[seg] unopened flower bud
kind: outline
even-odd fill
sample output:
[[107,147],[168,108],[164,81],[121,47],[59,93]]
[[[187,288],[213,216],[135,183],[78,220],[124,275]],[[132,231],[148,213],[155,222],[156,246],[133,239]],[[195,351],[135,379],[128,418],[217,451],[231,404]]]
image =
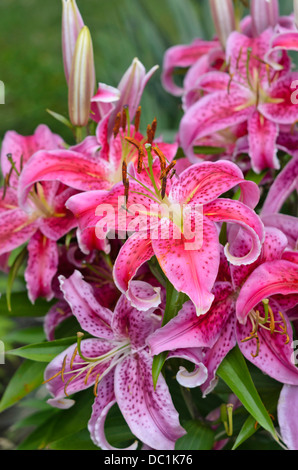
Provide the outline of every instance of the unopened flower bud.
[[236,28],[234,9],[232,0],[210,0],[210,4],[212,17],[214,22],[216,32],[221,43],[224,48],[229,36]]
[[64,69],[67,82],[68,82],[71,70],[72,62],[77,39],[79,34],[81,30],[84,26],[84,23],[76,3],[76,0],[62,0],[62,46]]
[[258,36],[269,27],[274,27],[277,25],[279,18],[279,4],[278,0],[251,0],[251,7],[252,27],[254,36]]
[[69,93],[68,97],[69,111],[69,116],[71,121],[74,126],[86,126],[89,120],[90,115],[91,99],[93,97],[95,88],[95,74],[93,50],[91,35],[88,27],[84,26],[79,35],[77,40],[73,58],[71,71],[69,81]]
[[295,21],[296,27],[298,30],[298,0],[294,0],[294,9]]

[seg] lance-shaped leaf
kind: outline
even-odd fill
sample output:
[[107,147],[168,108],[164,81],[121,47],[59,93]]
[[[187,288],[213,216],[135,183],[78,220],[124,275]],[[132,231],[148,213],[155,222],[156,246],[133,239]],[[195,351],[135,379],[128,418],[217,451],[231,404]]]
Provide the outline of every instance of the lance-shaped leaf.
[[272,421],[255,387],[244,359],[237,346],[228,354],[217,370],[217,375],[222,378],[240,400],[244,406],[260,425],[265,429],[277,440],[277,436]]

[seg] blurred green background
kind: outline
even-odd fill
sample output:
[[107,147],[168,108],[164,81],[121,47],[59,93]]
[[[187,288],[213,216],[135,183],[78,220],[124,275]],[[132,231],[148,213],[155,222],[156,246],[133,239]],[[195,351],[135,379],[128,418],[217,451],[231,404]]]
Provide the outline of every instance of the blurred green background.
[[[93,38],[96,64],[97,80],[115,86],[119,83],[121,77],[134,57],[138,57],[144,64],[147,70],[157,63],[161,67],[150,81],[142,100],[143,114],[143,125],[151,122],[154,116],[158,117],[159,129],[175,129],[181,117],[180,100],[172,97],[163,90],[160,81],[161,68],[164,53],[168,47],[177,44],[190,42],[196,37],[210,38],[213,33],[213,25],[210,17],[208,0],[76,0],[85,22],[89,26]],[[23,134],[30,134],[40,122],[46,123],[55,131],[63,134],[64,138],[71,138],[70,132],[59,124],[45,111],[48,108],[67,116],[67,89],[63,71],[61,47],[61,0],[1,0],[0,7],[0,79],[5,83],[6,103],[0,106],[0,140],[8,129],[14,129]],[[284,13],[292,10],[292,0],[282,0],[281,7]]]

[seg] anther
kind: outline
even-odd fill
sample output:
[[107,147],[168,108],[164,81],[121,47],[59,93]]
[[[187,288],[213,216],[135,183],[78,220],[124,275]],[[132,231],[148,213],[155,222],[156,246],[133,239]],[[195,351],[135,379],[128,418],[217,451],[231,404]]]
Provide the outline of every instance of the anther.
[[168,176],[169,172],[173,169],[176,164],[176,161],[175,160],[171,162],[169,166],[165,169],[164,170],[161,175],[160,178],[162,179]]
[[147,142],[150,144],[154,143],[153,142],[153,132],[150,124],[148,124],[147,129]]
[[157,127],[157,120],[155,117],[154,120],[152,122],[151,127],[152,141],[153,143],[153,139],[154,140]]
[[70,369],[74,368],[73,367],[73,363],[78,351],[78,349],[76,346],[75,348],[71,358],[70,365]]
[[167,179],[165,176],[162,180],[161,194],[161,198],[164,199],[166,194],[167,183]]
[[95,396],[96,398],[97,396],[97,389],[100,378],[100,374],[99,373],[96,377],[93,391]]
[[134,124],[135,128],[135,132],[138,132],[139,131],[141,115],[141,106],[139,106],[136,112]]
[[152,149],[159,158],[160,162],[161,169],[161,173],[163,173],[165,171],[166,167],[166,159],[164,155],[159,148],[155,146]]
[[139,149],[138,161],[137,172],[140,174],[142,170],[144,157],[145,157],[145,154],[142,146],[140,146]]
[[119,132],[121,124],[121,112],[118,112],[118,113],[115,120],[115,124],[113,129],[113,133],[115,139],[116,138]]
[[124,133],[126,132],[127,118],[126,110],[123,107],[122,116],[121,126]]

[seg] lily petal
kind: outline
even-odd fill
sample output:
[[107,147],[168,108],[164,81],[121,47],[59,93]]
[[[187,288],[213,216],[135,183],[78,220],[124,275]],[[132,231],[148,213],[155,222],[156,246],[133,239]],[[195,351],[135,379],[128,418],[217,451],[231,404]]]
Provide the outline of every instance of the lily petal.
[[221,198],[204,206],[204,213],[206,217],[215,222],[223,221],[236,224],[242,226],[249,234],[251,238],[251,249],[244,257],[238,258],[236,256],[232,256],[229,252],[229,245],[227,244],[225,248],[225,254],[230,262],[235,265],[250,264],[256,261],[261,251],[261,246],[264,240],[265,233],[264,230],[264,226],[261,220],[254,211],[242,203],[238,201]]
[[249,152],[252,162],[252,167],[255,172],[259,173],[265,169],[269,168],[280,169],[280,164],[277,155],[277,148],[276,143],[279,130],[277,124],[267,119],[257,112],[255,112],[249,120],[248,124],[249,142]]
[[160,374],[155,390],[152,379],[152,358],[144,351],[140,351],[136,357],[128,357],[118,364],[115,371],[115,393],[118,405],[126,421],[134,435],[146,444],[154,449],[161,450],[174,450],[175,443],[178,438],[185,434],[185,430],[180,426],[178,414],[173,405],[170,393],[163,377]]
[[[259,343],[257,356],[256,354],[256,342],[253,340],[243,342],[242,340],[249,337],[252,327],[250,321],[245,325],[241,325],[237,323],[236,331],[238,344],[242,354],[264,373],[268,375],[279,382],[294,385],[298,385],[298,372],[297,368],[293,362],[293,341],[292,328],[290,322],[284,314],[288,334],[289,336],[287,343],[286,336],[281,334],[271,332],[260,327],[258,331]],[[280,317],[278,313],[280,306],[271,300],[270,304],[276,321],[280,321]]]
[[108,163],[101,159],[92,159],[71,150],[58,151],[42,151],[36,152],[25,166],[20,176],[19,185],[20,205],[23,206],[30,190],[33,184],[40,181],[59,181],[70,187],[80,190],[95,190],[104,189],[109,187],[108,179],[109,173]]
[[250,93],[244,89],[240,91],[234,90],[232,94],[223,91],[212,93],[204,97],[190,107],[181,119],[179,131],[179,141],[187,157],[194,159],[195,155],[193,148],[197,140],[203,137],[211,134],[215,132],[240,123],[244,122],[249,118],[253,111],[254,107],[249,104],[250,98]]
[[294,156],[284,168],[278,175],[271,186],[266,199],[263,205],[262,211],[261,215],[264,216],[273,214],[278,213],[289,196],[296,188],[298,184],[298,156]]
[[29,298],[33,304],[38,297],[45,297],[48,301],[52,299],[54,295],[51,284],[53,278],[57,272],[58,264],[58,248],[56,242],[52,241],[47,238],[38,230],[31,238],[27,246],[29,256],[25,273],[25,277]]
[[289,450],[298,450],[298,434],[297,419],[296,412],[298,404],[298,387],[285,384],[282,389],[279,399],[278,406],[278,420],[280,428],[281,436],[283,441],[287,446]]
[[[98,394],[94,402],[92,409],[92,414],[88,424],[88,428],[92,441],[103,450],[119,450],[109,444],[105,435],[105,423],[108,413],[115,403],[116,403],[114,391],[114,371],[111,371],[101,382],[98,388]],[[137,441],[130,446],[124,450],[136,450],[138,443]]]
[[65,300],[67,301],[73,313],[76,317],[83,329],[96,337],[101,338],[110,339],[114,337],[110,326],[112,318],[112,312],[98,303],[95,297],[91,286],[83,280],[82,274],[77,270],[67,279],[63,276],[59,276],[60,283],[60,287],[64,295]]
[[174,83],[173,76],[175,68],[185,68],[195,64],[195,62],[214,48],[218,48],[220,44],[218,41],[204,41],[200,39],[196,39],[189,45],[180,45],[169,48],[165,53],[163,62],[162,83],[165,89],[170,93],[176,96],[182,96],[184,89],[178,86]]
[[237,301],[236,312],[237,317],[240,323],[245,324],[249,313],[259,302],[273,295],[280,294],[286,295],[298,293],[298,276],[297,265],[291,262],[283,260],[279,260],[277,261],[267,262],[256,268],[246,281],[241,290]]
[[160,265],[166,276],[178,291],[187,294],[194,303],[196,307],[198,315],[206,313],[209,309],[215,296],[211,292],[218,272],[219,262],[219,251],[218,234],[214,224],[205,217],[202,222],[202,228],[196,227],[198,231],[202,230],[202,246],[198,249],[191,250],[186,249],[186,245],[189,241],[182,236],[175,239],[173,234],[176,229],[168,219],[161,219],[160,226],[161,233],[165,234],[169,233],[169,237],[165,239],[154,237],[152,241],[153,249]]

